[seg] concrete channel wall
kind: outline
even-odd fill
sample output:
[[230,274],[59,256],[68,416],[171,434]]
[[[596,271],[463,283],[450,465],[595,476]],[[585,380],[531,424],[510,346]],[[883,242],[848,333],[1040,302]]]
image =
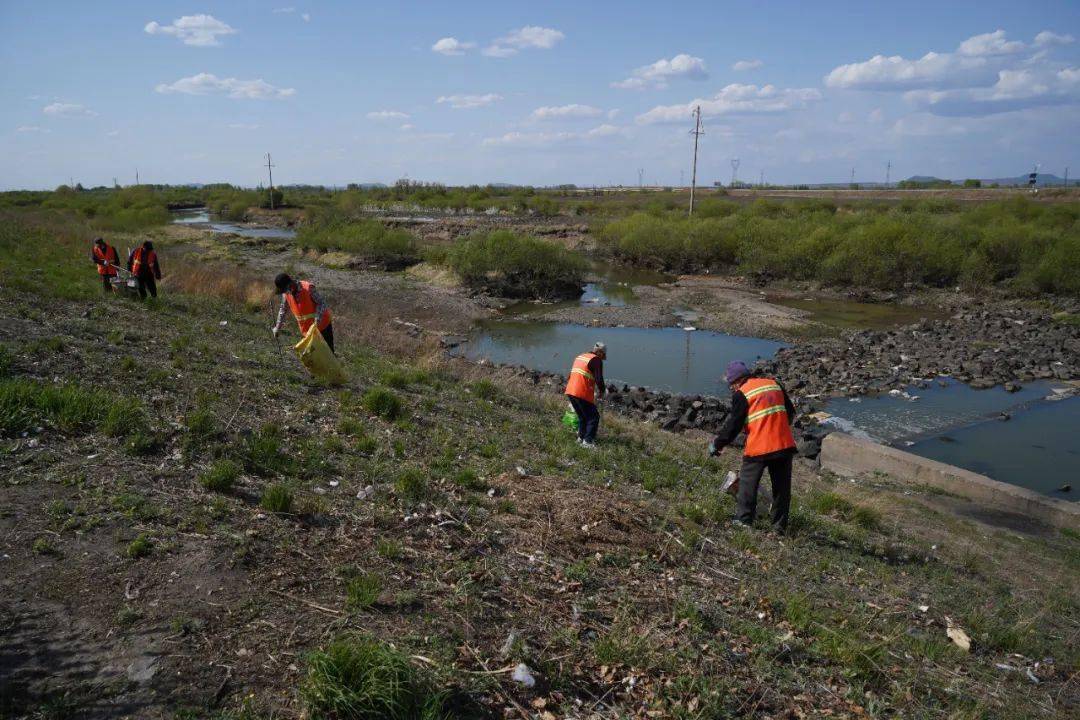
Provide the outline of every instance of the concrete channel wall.
[[1001,482],[967,470],[841,433],[832,433],[824,438],[820,457],[822,468],[840,475],[849,476],[875,472],[881,472],[898,481],[933,486],[970,499],[982,505],[1011,512],[1020,513],[1059,528],[1080,529],[1080,503],[1050,498],[1027,489]]

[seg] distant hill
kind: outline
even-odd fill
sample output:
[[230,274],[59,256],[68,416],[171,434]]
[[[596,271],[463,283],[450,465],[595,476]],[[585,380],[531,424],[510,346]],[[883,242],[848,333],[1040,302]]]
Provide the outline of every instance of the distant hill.
[[[1026,186],[1028,182],[1028,174],[1018,176],[1009,178],[999,178],[981,179],[984,186],[992,184],[1005,185],[1019,185]],[[1051,173],[1039,173],[1037,179],[1037,186],[1060,186],[1064,185],[1064,179]],[[1076,178],[1070,178],[1070,185],[1076,185]]]

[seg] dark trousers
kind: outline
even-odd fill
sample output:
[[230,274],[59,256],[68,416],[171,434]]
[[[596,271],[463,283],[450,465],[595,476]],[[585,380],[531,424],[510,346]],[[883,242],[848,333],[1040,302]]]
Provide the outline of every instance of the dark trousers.
[[156,298],[157,294],[155,278],[151,275],[140,275],[135,278],[137,279],[138,291],[141,299],[145,299],[148,291],[151,297]]
[[113,288],[111,281],[114,276],[110,275],[101,275],[103,290],[107,292],[112,292]]
[[783,532],[787,527],[790,506],[793,453],[787,451],[758,457],[744,457],[740,470],[736,520],[751,526],[755,516],[759,484],[765,470],[768,470],[772,487],[771,523],[774,529]]
[[320,330],[323,338],[331,350],[335,354],[333,327],[331,322],[325,329]]
[[567,395],[569,401],[578,417],[579,421],[578,438],[587,442],[594,442],[597,434],[599,423],[599,413],[595,404],[580,398]]

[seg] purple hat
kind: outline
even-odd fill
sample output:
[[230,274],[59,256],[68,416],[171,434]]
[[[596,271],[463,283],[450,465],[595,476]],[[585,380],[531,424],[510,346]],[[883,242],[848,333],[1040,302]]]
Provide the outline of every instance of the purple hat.
[[730,362],[727,366],[725,374],[725,379],[729,384],[750,375],[750,371],[744,362],[739,360],[735,360]]

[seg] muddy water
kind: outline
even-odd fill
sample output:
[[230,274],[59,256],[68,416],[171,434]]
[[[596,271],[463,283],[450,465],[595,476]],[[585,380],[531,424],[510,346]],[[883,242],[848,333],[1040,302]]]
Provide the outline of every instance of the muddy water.
[[809,313],[809,319],[841,329],[882,329],[916,322],[923,319],[944,317],[946,313],[930,308],[916,307],[890,303],[866,303],[853,301],[812,298],[794,298],[768,294],[765,299],[772,304],[803,310]]
[[[943,379],[944,388],[936,381],[927,389],[907,388],[908,395],[887,395],[869,398],[832,400],[826,410],[834,416],[827,423],[849,432],[863,435],[917,454],[984,474],[990,477],[1068,500],[1080,500],[1080,484],[1071,479],[1080,477],[1080,445],[1075,438],[1075,428],[1080,427],[1080,397],[1052,400],[1063,388],[1048,382],[1031,383],[1015,393],[1008,393],[1002,388],[976,390],[955,381]],[[1071,493],[1056,492],[1057,488],[1066,483],[1077,485]]]
[[782,344],[769,340],[674,328],[592,327],[566,323],[504,321],[483,323],[470,341],[457,350],[466,357],[522,366],[544,371],[565,374],[576,355],[587,350],[598,340],[607,343],[606,380],[620,384],[638,385],[683,394],[727,395],[726,385],[717,381],[729,361],[739,358],[751,364],[759,358],[771,357]]
[[285,228],[268,228],[250,227],[212,220],[208,209],[201,209],[177,211],[172,223],[194,225],[207,228],[217,232],[234,234],[246,237],[287,239],[295,237],[295,231]]

